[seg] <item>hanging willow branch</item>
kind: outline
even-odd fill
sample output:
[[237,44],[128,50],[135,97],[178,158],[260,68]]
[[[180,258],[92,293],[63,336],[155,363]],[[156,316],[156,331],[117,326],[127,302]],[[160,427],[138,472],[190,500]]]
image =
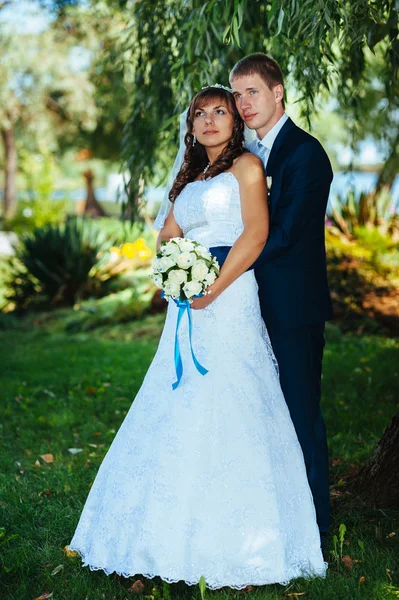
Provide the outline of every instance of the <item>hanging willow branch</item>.
[[258,51],[270,53],[278,60],[290,83],[301,92],[300,103],[302,116],[309,122],[317,95],[333,88],[339,90],[338,99],[351,115],[355,124],[360,125],[362,91],[367,79],[367,54],[383,46],[385,66],[383,84],[388,103],[394,106],[398,95],[397,75],[399,62],[398,13],[394,0],[258,0],[211,0],[205,3],[201,0],[147,0],[143,2],[137,0],[123,5],[129,27],[121,51],[134,72],[134,89],[129,120],[126,126],[123,142],[123,156],[130,175],[127,185],[130,219],[135,220],[138,215],[143,188],[157,173],[160,179],[165,175],[177,146],[179,112],[187,105],[190,97],[204,85],[216,82],[227,84],[229,71],[236,61],[246,54]]

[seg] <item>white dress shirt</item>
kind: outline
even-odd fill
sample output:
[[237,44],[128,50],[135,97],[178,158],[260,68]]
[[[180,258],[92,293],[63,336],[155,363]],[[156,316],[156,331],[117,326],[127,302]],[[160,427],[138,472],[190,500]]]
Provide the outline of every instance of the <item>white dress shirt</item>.
[[274,142],[277,136],[281,129],[288,119],[288,115],[284,113],[277,123],[273,127],[261,140],[257,139],[257,140],[251,142],[248,146],[248,150],[260,157],[263,162],[266,169],[269,156]]

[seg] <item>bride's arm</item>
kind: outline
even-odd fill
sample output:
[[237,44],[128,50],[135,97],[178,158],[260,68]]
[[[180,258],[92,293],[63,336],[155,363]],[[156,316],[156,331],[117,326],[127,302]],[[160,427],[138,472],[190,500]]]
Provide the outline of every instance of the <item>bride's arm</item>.
[[174,237],[183,237],[183,233],[181,229],[175,220],[174,215],[174,203],[172,206],[163,226],[158,235],[156,245],[156,249],[158,250],[160,246],[162,241],[168,241]]
[[237,160],[232,170],[239,183],[242,217],[244,228],[242,233],[232,247],[224,263],[219,276],[213,285],[208,288],[212,294],[194,300],[191,307],[195,309],[204,308],[218,296],[236,279],[250,267],[260,254],[266,243],[269,230],[269,215],[267,201],[267,193],[265,176],[263,166],[259,158],[247,152]]

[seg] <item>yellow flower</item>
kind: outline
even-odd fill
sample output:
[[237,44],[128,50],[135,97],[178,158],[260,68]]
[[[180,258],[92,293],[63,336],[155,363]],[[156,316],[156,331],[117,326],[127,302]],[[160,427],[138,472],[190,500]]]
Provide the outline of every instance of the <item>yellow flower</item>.
[[122,247],[122,254],[128,258],[131,259],[135,257],[137,253],[137,249],[136,249],[134,244],[132,243],[125,243]]
[[110,252],[115,254],[120,255],[121,253],[121,249],[117,247],[111,247],[110,250]]
[[138,253],[138,257],[142,260],[144,261],[149,259],[152,257],[152,253],[150,249],[149,248],[145,248],[145,249],[139,251]]
[[152,257],[152,252],[150,248],[146,244],[145,240],[143,238],[139,238],[133,243],[124,243],[120,251],[120,253],[124,256],[129,259],[139,258],[141,260],[146,260]]
[[134,244],[137,248],[137,250],[143,250],[147,249],[147,246],[145,241],[144,238],[138,238]]

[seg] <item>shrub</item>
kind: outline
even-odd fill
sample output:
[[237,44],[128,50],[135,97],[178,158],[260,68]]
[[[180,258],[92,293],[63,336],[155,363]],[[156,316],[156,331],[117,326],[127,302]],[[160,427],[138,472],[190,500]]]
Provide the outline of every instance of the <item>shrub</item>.
[[331,205],[331,221],[333,226],[340,232],[350,238],[355,237],[358,230],[366,227],[370,229],[377,228],[385,235],[393,235],[398,225],[398,216],[395,211],[393,199],[389,192],[384,188],[379,194],[362,192],[358,199],[353,190],[349,191],[346,198],[338,194],[332,198]]
[[96,224],[84,218],[71,218],[63,225],[48,225],[42,228],[35,229],[33,233],[25,235],[16,251],[16,256],[10,259],[11,268],[7,285],[12,291],[7,297],[8,301],[13,303],[16,309],[23,310],[33,303],[46,301],[55,304],[67,304],[72,305],[79,296],[84,294],[84,288],[88,281],[90,272],[99,260],[101,250],[111,245],[111,241],[107,241],[107,237],[100,233]]

